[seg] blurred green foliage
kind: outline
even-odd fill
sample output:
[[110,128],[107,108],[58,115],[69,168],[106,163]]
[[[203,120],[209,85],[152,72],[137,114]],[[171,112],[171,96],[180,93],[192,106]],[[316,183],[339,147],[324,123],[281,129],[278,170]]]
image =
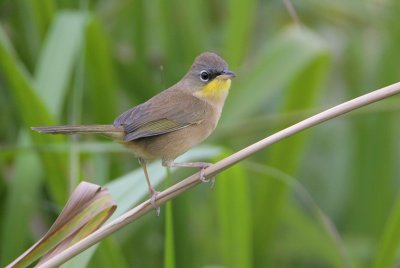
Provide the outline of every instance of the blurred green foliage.
[[[292,1],[302,25],[295,25],[282,1],[228,0],[223,1],[131,0],[102,1],[0,0],[0,207],[0,267],[9,263],[32,244],[47,230],[67,199],[70,188],[82,179],[108,186],[119,206],[117,216],[147,196],[145,181],[136,160],[118,145],[100,138],[86,136],[76,139],[32,133],[28,127],[35,125],[78,123],[111,123],[119,113],[147,99],[180,79],[198,54],[204,51],[214,51],[223,56],[237,74],[217,130],[206,142],[209,146],[188,153],[190,159],[215,161],[311,114],[356,96],[398,81],[400,76],[400,1],[356,0],[352,1],[304,0]],[[191,267],[210,266],[233,267],[391,267],[400,262],[398,254],[400,236],[398,187],[400,171],[396,160],[399,155],[398,99],[394,97],[318,127],[274,145],[218,176],[214,191],[205,184],[182,195],[172,202],[166,219],[164,207],[160,217],[151,214],[125,228],[64,266],[113,267]],[[149,170],[155,184],[165,178],[165,170],[156,162]],[[173,183],[191,171],[178,169],[171,174]]]

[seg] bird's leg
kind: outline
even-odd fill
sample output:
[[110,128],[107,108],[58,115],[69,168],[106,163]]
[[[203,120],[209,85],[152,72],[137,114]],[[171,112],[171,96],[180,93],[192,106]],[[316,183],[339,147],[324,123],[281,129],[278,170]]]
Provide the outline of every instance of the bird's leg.
[[[200,170],[200,180],[203,182],[208,182],[211,180],[205,178],[205,169],[212,165],[211,163],[203,162],[194,162],[182,163],[178,163],[171,161],[162,161],[162,165],[166,167],[188,167],[199,168]],[[212,186],[214,183],[215,178],[211,178]]]
[[160,208],[157,206],[156,205],[156,199],[159,192],[155,191],[155,190],[152,186],[148,175],[146,162],[144,159],[140,158],[139,157],[139,162],[143,169],[145,175],[149,190],[149,192],[151,199],[151,203],[152,205],[155,209],[158,216],[159,216],[160,212]]

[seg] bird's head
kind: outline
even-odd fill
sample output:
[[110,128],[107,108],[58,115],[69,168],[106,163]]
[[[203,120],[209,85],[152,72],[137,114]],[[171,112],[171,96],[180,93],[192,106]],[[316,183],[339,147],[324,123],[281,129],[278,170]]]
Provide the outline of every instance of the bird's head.
[[231,83],[231,79],[235,77],[234,73],[228,69],[228,65],[221,57],[214,53],[206,52],[199,55],[195,60],[189,71],[184,77],[186,88],[189,88],[195,96],[206,100],[215,101],[224,101],[228,93]]

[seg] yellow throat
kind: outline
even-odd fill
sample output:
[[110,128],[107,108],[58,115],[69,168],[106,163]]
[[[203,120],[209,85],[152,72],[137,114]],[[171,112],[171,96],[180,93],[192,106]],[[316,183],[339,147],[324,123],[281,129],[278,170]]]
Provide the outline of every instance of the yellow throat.
[[219,78],[218,77],[213,80],[204,86],[203,87],[200,91],[196,92],[195,95],[201,98],[214,100],[218,101],[226,98],[228,92],[230,88],[231,83],[231,79]]

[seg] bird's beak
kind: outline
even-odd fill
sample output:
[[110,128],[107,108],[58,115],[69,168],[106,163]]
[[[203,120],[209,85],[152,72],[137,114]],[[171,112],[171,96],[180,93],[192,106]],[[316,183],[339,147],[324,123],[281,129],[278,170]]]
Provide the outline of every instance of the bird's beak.
[[236,77],[236,74],[233,72],[229,70],[224,70],[226,71],[223,71],[221,75],[217,76],[218,79],[225,80],[230,79]]

